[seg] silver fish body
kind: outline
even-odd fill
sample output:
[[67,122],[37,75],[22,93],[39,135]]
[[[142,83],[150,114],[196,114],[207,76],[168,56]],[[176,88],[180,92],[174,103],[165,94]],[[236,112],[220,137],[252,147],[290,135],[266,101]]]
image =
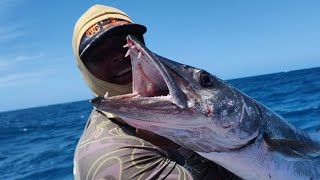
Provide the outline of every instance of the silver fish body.
[[116,114],[129,124],[137,128],[145,129],[170,139],[183,147],[194,151],[206,158],[222,166],[242,178],[247,179],[320,179],[320,144],[319,139],[314,138],[305,132],[295,127],[286,121],[280,116],[252,98],[246,95],[234,87],[204,70],[175,62],[155,54],[133,37],[129,35],[127,39],[128,52],[131,58],[133,73],[133,93],[124,95],[109,97],[98,97],[91,101],[95,108]]

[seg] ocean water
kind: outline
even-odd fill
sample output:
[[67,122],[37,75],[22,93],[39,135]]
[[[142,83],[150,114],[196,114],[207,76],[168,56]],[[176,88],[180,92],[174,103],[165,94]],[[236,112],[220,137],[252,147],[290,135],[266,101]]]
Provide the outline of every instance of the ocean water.
[[[73,156],[76,144],[82,132],[88,117],[92,108],[88,100],[83,101],[21,110],[0,113],[0,179],[73,179]],[[244,78],[239,79],[229,80],[230,83],[250,96],[261,102],[281,115],[291,123],[309,132],[320,131],[320,68],[309,69]]]

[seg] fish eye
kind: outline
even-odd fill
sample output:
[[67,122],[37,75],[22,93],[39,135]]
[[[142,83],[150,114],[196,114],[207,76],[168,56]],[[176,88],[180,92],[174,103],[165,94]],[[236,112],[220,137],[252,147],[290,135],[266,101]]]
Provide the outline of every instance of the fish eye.
[[213,79],[212,77],[208,72],[204,71],[200,71],[199,74],[199,82],[202,87],[209,87],[213,85]]

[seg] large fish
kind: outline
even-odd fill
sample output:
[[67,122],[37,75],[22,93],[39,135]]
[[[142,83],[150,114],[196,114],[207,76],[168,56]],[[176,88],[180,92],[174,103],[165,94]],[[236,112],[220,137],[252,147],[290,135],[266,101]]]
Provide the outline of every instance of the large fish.
[[128,35],[127,40],[128,54],[131,58],[133,71],[133,93],[124,95],[110,97],[106,96],[96,98],[91,101],[95,108],[116,114],[129,124],[137,128],[145,129],[170,139],[183,147],[193,150],[202,156],[222,166],[242,178],[247,179],[320,179],[320,140],[295,127],[271,110],[215,76],[203,70],[169,60],[153,53],[132,36]]

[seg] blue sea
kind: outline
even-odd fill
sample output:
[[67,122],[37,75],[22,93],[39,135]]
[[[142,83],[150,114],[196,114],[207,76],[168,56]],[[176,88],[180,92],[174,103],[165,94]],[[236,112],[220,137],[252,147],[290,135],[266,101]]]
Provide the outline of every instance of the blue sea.
[[[88,117],[92,108],[88,100],[82,101],[14,111],[0,113],[0,179],[39,179],[43,180],[48,179],[73,179],[73,155],[78,140],[83,130]],[[284,117],[293,124],[309,132],[320,131],[320,68],[307,69],[238,79],[229,80],[230,83],[250,96],[261,102]]]

